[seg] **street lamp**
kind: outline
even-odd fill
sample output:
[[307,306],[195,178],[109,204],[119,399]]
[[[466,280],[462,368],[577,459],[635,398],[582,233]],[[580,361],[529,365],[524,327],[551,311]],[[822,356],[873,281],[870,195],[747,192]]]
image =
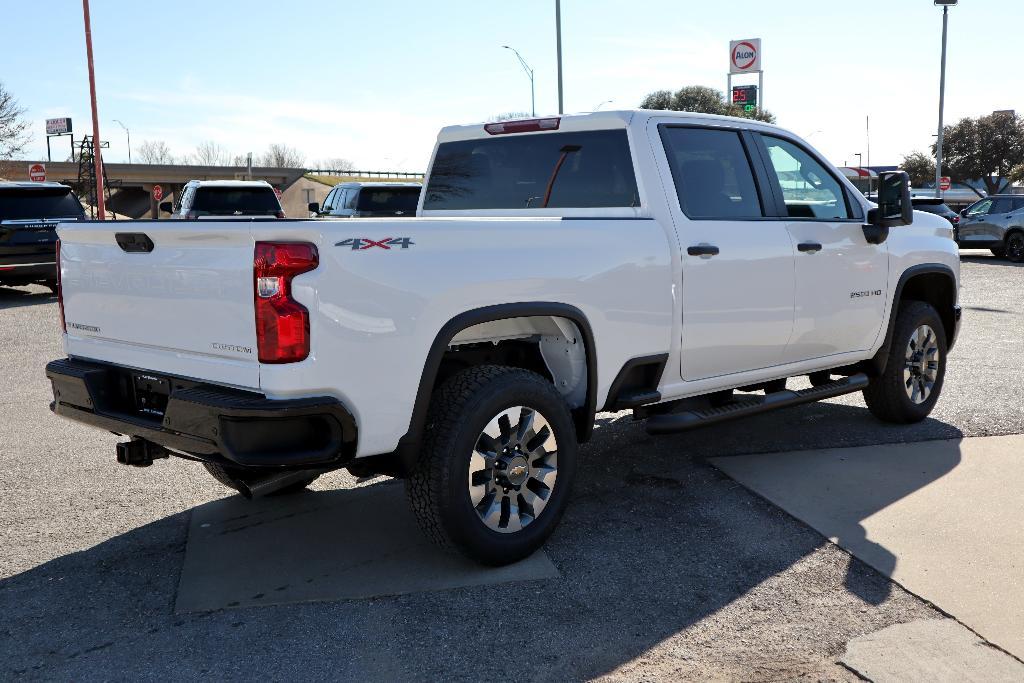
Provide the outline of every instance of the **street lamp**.
[[598,111],[605,104],[611,103],[615,100],[610,99],[610,100],[603,101],[599,104],[595,105],[592,111]]
[[127,138],[128,154],[128,163],[131,164],[131,156],[130,137],[130,133],[128,128],[119,120],[114,119],[113,121],[118,124],[123,128],[126,133]]
[[862,163],[863,157],[862,153],[853,153],[855,154],[853,155],[858,157],[858,168],[863,168],[863,164]]
[[948,10],[950,6],[958,5],[958,0],[933,0],[933,6],[942,6],[943,12],[942,44],[941,53],[940,88],[938,126],[936,154],[935,198],[942,198],[941,186],[944,132],[943,118],[944,112],[944,102],[947,44]]
[[502,45],[503,49],[508,49],[514,52],[522,67],[529,77],[531,88],[531,115],[536,117],[535,102],[534,79],[534,71],[527,63],[516,49],[506,45]]

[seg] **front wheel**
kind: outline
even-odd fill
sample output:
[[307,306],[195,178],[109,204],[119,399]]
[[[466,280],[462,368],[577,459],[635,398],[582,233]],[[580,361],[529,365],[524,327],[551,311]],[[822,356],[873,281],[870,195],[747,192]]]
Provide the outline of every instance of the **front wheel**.
[[574,427],[567,404],[551,383],[534,372],[501,366],[479,366],[454,375],[433,395],[422,451],[406,482],[407,494],[422,530],[441,547],[452,548],[485,565],[504,565],[523,559],[541,547],[556,526],[566,506],[575,473],[577,446]]
[[872,378],[869,385],[863,392],[868,407],[875,416],[884,421],[903,424],[921,421],[930,414],[939,397],[944,380],[947,347],[944,328],[937,312],[930,304],[918,301],[905,301],[899,308],[893,331],[885,371],[878,377]]

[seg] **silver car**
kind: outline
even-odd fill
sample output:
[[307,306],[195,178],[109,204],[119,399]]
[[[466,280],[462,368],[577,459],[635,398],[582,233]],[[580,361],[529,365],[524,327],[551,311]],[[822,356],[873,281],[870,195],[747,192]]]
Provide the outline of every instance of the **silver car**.
[[1014,262],[1024,262],[1024,195],[994,195],[976,202],[962,211],[958,230],[957,243],[962,248],[986,248],[991,250],[994,255],[1006,258]]

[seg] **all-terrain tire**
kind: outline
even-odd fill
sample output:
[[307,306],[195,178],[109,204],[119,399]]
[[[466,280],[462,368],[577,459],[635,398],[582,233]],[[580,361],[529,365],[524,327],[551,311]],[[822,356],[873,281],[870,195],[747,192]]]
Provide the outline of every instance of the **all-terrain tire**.
[[[488,365],[468,369],[451,376],[432,396],[423,442],[419,456],[406,481],[407,495],[419,525],[425,534],[441,547],[455,550],[483,564],[504,565],[523,559],[542,546],[557,525],[567,504],[575,474],[578,445],[569,408],[550,381],[533,372],[511,367]],[[485,428],[493,430],[494,421],[505,411],[517,407],[529,408],[541,416],[554,436],[557,474],[539,513],[515,531],[499,532],[487,524],[472,499],[470,485],[474,476],[470,465],[479,454],[478,447]],[[488,482],[499,481],[496,474]]]
[[[890,423],[905,424],[919,422],[930,414],[940,395],[945,376],[947,346],[945,329],[937,312],[930,304],[919,301],[904,301],[899,307],[889,346],[889,351],[885,369],[881,375],[871,379],[868,387],[862,391],[867,407],[877,418]],[[914,374],[922,365],[926,366],[925,371],[932,374],[934,380],[919,385],[929,384],[927,396],[921,392],[915,400],[913,385],[918,384],[920,374]],[[913,350],[911,342],[913,336],[925,327],[934,333],[934,337],[925,343],[919,341],[918,346],[927,346],[917,352]],[[917,358],[914,354],[921,354],[924,358]]]
[[[231,468],[215,463],[203,462],[203,466],[210,475],[221,484],[236,491],[239,491],[239,482],[249,482],[273,474],[273,470],[246,469],[243,473],[240,469]],[[302,492],[310,484],[317,479],[319,475],[310,477],[307,481],[292,484],[268,495],[284,495]]]

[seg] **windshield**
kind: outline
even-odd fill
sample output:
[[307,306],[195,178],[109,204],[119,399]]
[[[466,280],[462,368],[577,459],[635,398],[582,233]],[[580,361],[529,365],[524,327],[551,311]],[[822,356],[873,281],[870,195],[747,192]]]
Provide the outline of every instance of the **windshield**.
[[274,215],[282,209],[274,192],[270,187],[198,187],[190,212],[198,214],[209,215]]
[[399,211],[406,215],[415,213],[420,193],[420,187],[388,188],[377,188],[365,187],[360,191],[356,209],[361,212],[379,212],[393,214]]
[[0,190],[0,220],[59,218],[80,217],[84,215],[83,206],[67,187],[61,188]]

